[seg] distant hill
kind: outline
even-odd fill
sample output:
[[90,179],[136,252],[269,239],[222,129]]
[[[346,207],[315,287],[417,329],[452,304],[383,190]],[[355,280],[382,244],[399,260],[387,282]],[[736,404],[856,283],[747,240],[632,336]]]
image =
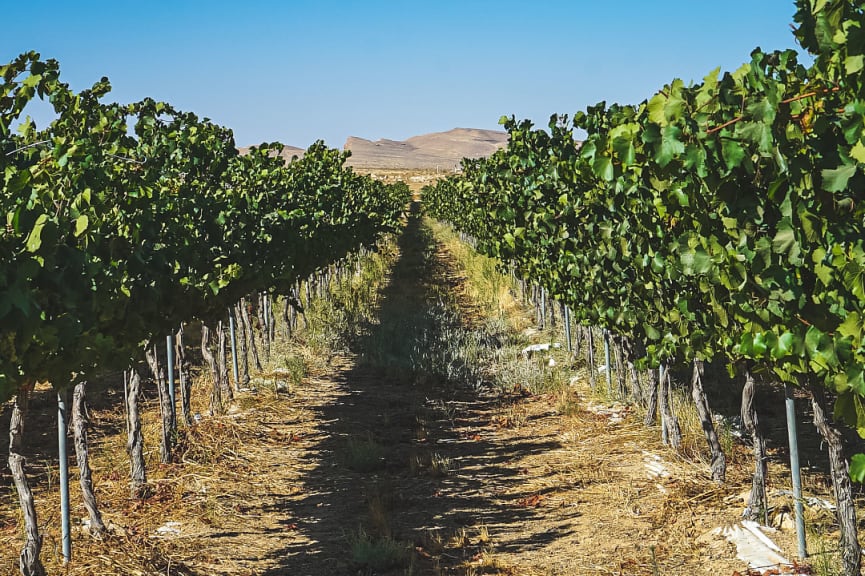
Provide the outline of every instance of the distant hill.
[[465,128],[457,128],[449,131],[412,137],[404,141],[382,140],[372,141],[356,137],[349,137],[343,148],[352,152],[352,156],[348,161],[348,165],[365,168],[394,169],[434,169],[451,170],[458,166],[462,158],[476,158],[488,156],[497,150],[506,146],[507,140],[507,133],[499,131]]
[[[357,137],[349,137],[342,149],[353,152],[347,164],[359,168],[382,169],[430,169],[453,170],[463,158],[478,158],[488,156],[507,145],[507,132],[466,128],[456,128],[448,131],[415,136],[403,141],[383,139],[372,141]],[[287,145],[282,155],[288,161],[295,155],[302,157],[305,151],[301,148]],[[239,147],[240,154],[247,153],[250,147]]]

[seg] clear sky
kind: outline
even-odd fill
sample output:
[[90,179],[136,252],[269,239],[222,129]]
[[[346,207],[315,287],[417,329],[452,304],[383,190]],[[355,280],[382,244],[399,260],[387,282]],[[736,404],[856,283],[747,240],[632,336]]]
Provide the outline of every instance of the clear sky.
[[637,103],[676,77],[697,82],[715,66],[730,71],[749,59],[751,49],[795,48],[790,26],[795,8],[792,0],[508,0],[370,1],[152,0],[23,1],[7,2],[0,37],[0,61],[6,62],[30,49],[60,61],[62,78],[78,90],[107,75],[113,83],[113,100],[128,102],[151,96],[233,128],[239,146],[275,140],[304,147],[319,139],[340,148],[347,137],[403,139],[414,135],[459,127],[496,128],[499,116],[512,114],[545,125],[550,113],[573,113],[599,101]]

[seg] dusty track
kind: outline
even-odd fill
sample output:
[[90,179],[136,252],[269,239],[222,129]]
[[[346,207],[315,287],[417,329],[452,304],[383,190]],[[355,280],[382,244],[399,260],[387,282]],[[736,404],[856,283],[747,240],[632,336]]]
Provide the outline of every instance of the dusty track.
[[[274,423],[278,437],[295,439],[290,445],[265,451],[269,467],[267,492],[241,531],[203,535],[197,546],[225,559],[206,566],[214,571],[272,575],[283,574],[329,575],[367,573],[352,561],[349,542],[362,530],[374,538],[385,537],[412,545],[410,564],[385,572],[396,574],[652,574],[655,566],[664,574],[731,574],[742,565],[734,560],[733,548],[723,543],[700,549],[693,540],[723,522],[735,520],[735,510],[722,500],[737,489],[717,490],[694,465],[678,463],[663,455],[670,476],[651,478],[645,470],[646,459],[666,452],[638,422],[611,423],[610,416],[587,411],[588,402],[573,394],[574,414],[567,418],[556,412],[561,398],[507,394],[491,390],[473,390],[405,369],[425,330],[432,330],[427,312],[444,293],[452,296],[467,323],[479,321],[477,308],[463,296],[461,273],[442,246],[427,251],[418,221],[414,219],[400,242],[401,254],[382,299],[378,324],[372,327],[368,340],[392,344],[373,366],[360,356],[336,357],[329,373],[309,379],[294,392],[284,419]],[[384,448],[380,468],[365,472],[352,471],[343,460],[349,438],[369,438]],[[432,460],[448,463],[449,470],[434,470]]]
[[[466,294],[464,274],[452,257],[413,216],[399,242],[399,256],[382,291],[376,321],[367,327],[352,353],[338,354],[288,394],[246,393],[229,416],[204,420],[179,464],[155,470],[155,495],[144,503],[111,498],[104,483],[100,488],[106,515],[120,530],[104,544],[76,534],[77,559],[69,566],[69,574],[145,573],[149,574],[320,575],[392,574],[725,575],[744,569],[732,546],[705,536],[711,529],[737,520],[749,467],[744,446],[733,449],[728,486],[714,487],[701,463],[679,458],[658,443],[656,431],[646,429],[628,410],[596,410],[583,381],[563,392],[535,396],[485,385],[469,386],[417,368],[419,359],[437,339],[446,338],[451,321],[470,328],[485,322],[479,309]],[[409,550],[402,565],[374,571],[356,562],[351,545],[363,533],[372,541],[392,541]],[[11,494],[3,497],[0,572],[14,574],[15,514]],[[97,450],[113,450],[117,413],[97,410]],[[44,556],[51,572],[61,570],[53,548],[57,537],[49,522]],[[350,462],[359,442],[380,451],[360,467]],[[113,479],[112,491],[122,490],[123,468],[109,470],[104,463],[94,476]],[[50,402],[29,425],[41,435],[51,427]],[[50,517],[54,497],[43,480],[37,491],[42,512]],[[651,477],[645,463],[662,461],[666,473]],[[178,521],[179,533],[156,533],[166,521]],[[783,533],[775,538],[789,551],[790,537]],[[445,318],[439,314],[443,306],[455,313]]]

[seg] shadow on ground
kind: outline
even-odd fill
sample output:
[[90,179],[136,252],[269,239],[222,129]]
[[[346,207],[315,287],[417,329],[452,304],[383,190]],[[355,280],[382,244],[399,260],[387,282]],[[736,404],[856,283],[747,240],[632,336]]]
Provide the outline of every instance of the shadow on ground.
[[[420,372],[417,367],[432,334],[443,333],[432,311],[448,293],[452,299],[458,290],[454,271],[438,258],[415,207],[400,241],[400,257],[382,297],[378,324],[371,326],[360,345],[360,361],[334,376],[346,393],[340,402],[316,406],[316,419],[328,423],[316,450],[320,456],[318,464],[303,480],[303,497],[284,500],[278,505],[297,531],[286,534],[286,545],[271,555],[277,566],[264,574],[357,574],[360,567],[352,559],[351,542],[362,530],[373,539],[389,538],[414,547],[413,573],[461,573],[455,567],[477,554],[477,547],[466,546],[448,551],[447,541],[479,531],[518,533],[542,512],[525,504],[535,493],[520,492],[520,472],[507,464],[525,455],[559,448],[556,438],[533,437],[503,446],[490,442],[490,412],[504,401],[500,393],[450,382],[440,374]],[[346,460],[350,438],[383,447],[381,461],[367,472],[354,471]],[[541,547],[561,535],[553,530],[497,543],[497,547],[523,548]],[[445,548],[433,550],[430,559],[424,554],[438,542]],[[392,572],[403,573],[405,566]]]

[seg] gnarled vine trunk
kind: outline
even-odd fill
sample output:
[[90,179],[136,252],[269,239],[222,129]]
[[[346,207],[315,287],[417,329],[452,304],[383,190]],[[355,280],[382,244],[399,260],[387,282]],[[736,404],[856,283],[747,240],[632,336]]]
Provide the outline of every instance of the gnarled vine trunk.
[[72,425],[77,464],[79,471],[79,483],[81,488],[83,501],[89,517],[91,534],[98,536],[104,534],[107,530],[98,507],[93,486],[91,469],[89,465],[89,448],[87,426],[89,422],[86,409],[86,382],[80,382],[75,386],[73,394],[72,417]]
[[269,327],[268,302],[268,297],[266,292],[262,292],[258,294],[257,313],[261,335],[265,358],[265,362],[269,362],[270,358],[270,352],[271,348],[270,337],[271,332]]
[[223,399],[229,402],[233,401],[234,397],[228,373],[227,350],[227,340],[224,320],[217,323],[217,356],[219,376],[219,382],[221,395]]
[[131,494],[133,498],[144,498],[147,494],[147,484],[143,444],[143,437],[138,402],[140,394],[140,377],[136,368],[130,368],[128,372],[124,374],[124,381],[126,392],[127,434],[127,451],[130,457],[131,473]]
[[274,310],[273,311],[274,297],[270,294],[266,294],[267,310],[266,316],[269,334],[268,339],[270,346],[275,341],[276,335],[276,326]]
[[612,338],[616,370],[616,378],[619,397],[623,402],[627,401],[628,396],[626,386],[626,374],[624,368],[624,353],[622,341],[622,337],[614,334]]
[[539,293],[537,308],[537,316],[538,330],[543,331],[546,327],[546,291],[542,288],[538,288],[538,295]]
[[691,383],[692,395],[704,434],[706,438],[711,457],[711,472],[713,480],[720,484],[724,484],[726,471],[726,458],[720,445],[703,385],[704,363],[700,360],[695,359],[693,363],[692,379]]
[[291,335],[291,325],[290,312],[289,297],[285,296],[283,299],[283,307],[281,312],[282,328],[282,336],[284,340],[288,340]]
[[291,330],[296,332],[298,325],[298,312],[299,300],[300,296],[299,287],[296,285],[291,292],[290,314],[291,324]]
[[216,356],[211,348],[211,331],[206,324],[202,322],[202,335],[201,348],[202,354],[210,370],[212,378],[211,401],[210,409],[211,415],[223,412],[225,401],[233,399],[233,395],[228,379],[226,357],[226,337],[223,321],[218,321],[216,331]]
[[210,410],[211,415],[221,413],[222,407],[221,386],[218,380],[220,376],[216,360],[210,346],[210,338],[211,329],[202,321],[201,330],[201,352],[204,359],[208,366],[212,380]]
[[594,335],[592,327],[586,329],[588,333],[587,338],[587,358],[589,378],[591,389],[594,391],[596,387],[595,362],[594,351]]
[[241,308],[243,304],[242,299],[234,308],[237,330],[237,346],[239,373],[239,381],[238,386],[241,388],[248,388],[250,383],[249,368],[249,348],[247,342],[247,334]]
[[16,396],[13,406],[10,424],[8,464],[19,499],[19,503],[24,517],[25,543],[19,557],[19,568],[23,576],[45,576],[45,570],[40,559],[40,555],[42,544],[42,538],[39,532],[35,502],[26,475],[24,467],[26,460],[22,453],[24,422],[27,411],[30,389],[22,388]]
[[154,379],[157,389],[160,403],[161,423],[160,459],[161,463],[166,464],[170,463],[172,459],[174,439],[176,438],[176,430],[174,426],[174,407],[170,396],[164,367],[160,364],[158,351],[154,342],[150,342],[145,347],[145,357]]
[[572,358],[575,359],[579,357],[581,351],[584,338],[582,326],[576,322],[574,329],[575,335],[574,333],[575,339],[574,344],[571,355]]
[[572,334],[570,316],[570,312],[567,306],[563,302],[559,302],[559,311],[562,318],[563,330],[566,341],[566,349],[570,354],[573,349]]
[[654,426],[657,420],[657,416],[659,389],[659,382],[658,371],[654,369],[649,369],[649,386],[648,397],[646,401],[646,414],[644,422],[646,426]]
[[644,395],[642,386],[636,366],[636,344],[631,340],[625,337],[622,342],[623,346],[623,351],[631,385],[631,398],[634,403],[645,407],[647,403]]
[[[307,310],[310,308],[311,303],[312,299],[310,281],[311,283],[311,277],[306,279],[305,286],[306,300],[304,306],[304,310]],[[307,315],[304,311],[303,316],[305,329],[309,329],[309,323]]]
[[248,350],[252,354],[255,367],[257,371],[261,372],[263,369],[258,352],[253,328],[250,317],[247,303],[245,298],[240,300],[241,317],[243,324],[243,330],[248,343]]
[[749,368],[745,370],[745,383],[742,394],[741,415],[744,427],[751,436],[755,463],[755,470],[752,480],[752,486],[748,504],[743,513],[743,517],[752,520],[761,520],[768,525],[768,516],[766,494],[766,480],[767,470],[765,441],[754,404],[754,397],[756,390],[755,381]]
[[845,576],[859,576],[861,568],[861,549],[858,541],[856,513],[849,474],[848,464],[844,456],[841,432],[834,425],[829,415],[828,404],[823,388],[818,385],[809,385],[811,392],[815,426],[826,443],[829,456],[830,470],[836,502],[836,515],[840,530],[840,549]]
[[661,414],[662,434],[662,441],[677,450],[681,447],[682,441],[681,429],[673,407],[673,403],[670,368],[666,363],[662,363],[661,375],[659,379],[659,405]]

